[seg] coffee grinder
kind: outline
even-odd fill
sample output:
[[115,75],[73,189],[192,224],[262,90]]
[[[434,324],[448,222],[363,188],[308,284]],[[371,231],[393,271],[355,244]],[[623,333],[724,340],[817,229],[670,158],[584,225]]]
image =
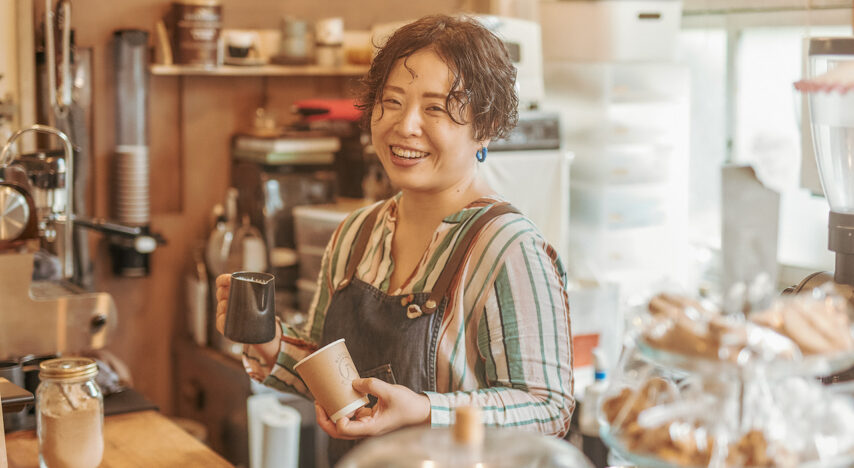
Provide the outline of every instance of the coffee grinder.
[[[814,273],[786,292],[793,293],[810,290],[830,281],[835,282],[835,289],[854,303],[854,37],[820,37],[809,40],[809,77],[796,83],[794,87],[808,95],[809,111],[813,144],[822,187],[830,207],[829,222],[828,248],[836,253],[835,270],[832,276],[825,272]],[[825,379],[830,382],[854,380],[854,368]]]
[[814,287],[824,282],[831,280],[848,292],[854,290],[854,92],[850,90],[854,82],[854,37],[818,37],[809,40],[809,77],[796,83],[794,87],[808,95],[809,112],[814,150],[822,187],[830,207],[828,248],[836,253],[835,270],[832,277],[826,273],[818,273],[805,278],[793,292]]

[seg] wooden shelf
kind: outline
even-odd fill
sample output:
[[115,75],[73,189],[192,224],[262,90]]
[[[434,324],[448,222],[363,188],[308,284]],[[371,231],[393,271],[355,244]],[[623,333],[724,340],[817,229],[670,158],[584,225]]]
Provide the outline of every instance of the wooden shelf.
[[366,65],[345,65],[338,67],[324,67],[313,65],[295,66],[273,65],[247,66],[223,65],[211,68],[205,67],[177,65],[150,65],[151,75],[162,76],[359,76],[365,74],[370,68]]

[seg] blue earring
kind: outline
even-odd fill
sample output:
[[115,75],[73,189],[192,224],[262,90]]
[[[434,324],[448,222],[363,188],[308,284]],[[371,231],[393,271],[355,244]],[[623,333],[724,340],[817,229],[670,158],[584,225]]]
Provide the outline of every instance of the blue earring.
[[480,162],[484,162],[487,156],[488,151],[486,147],[482,147],[481,149],[476,152],[476,159]]

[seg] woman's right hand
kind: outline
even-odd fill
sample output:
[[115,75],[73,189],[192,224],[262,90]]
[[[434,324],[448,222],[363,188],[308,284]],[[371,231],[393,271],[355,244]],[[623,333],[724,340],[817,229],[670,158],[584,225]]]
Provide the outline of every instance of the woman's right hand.
[[227,306],[230,288],[231,278],[231,274],[222,274],[217,277],[215,282],[216,286],[216,298],[217,302],[216,313],[216,329],[220,334],[224,334],[224,330],[226,319]]

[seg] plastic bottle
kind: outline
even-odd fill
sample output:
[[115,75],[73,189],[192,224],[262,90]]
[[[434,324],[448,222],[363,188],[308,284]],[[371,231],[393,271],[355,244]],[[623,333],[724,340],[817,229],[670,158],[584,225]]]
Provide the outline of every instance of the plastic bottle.
[[596,348],[593,352],[594,362],[594,382],[586,388],[580,408],[579,421],[579,428],[582,435],[594,437],[598,437],[599,433],[599,423],[597,417],[599,401],[601,396],[605,391],[607,387],[607,368],[604,350],[600,348]]

